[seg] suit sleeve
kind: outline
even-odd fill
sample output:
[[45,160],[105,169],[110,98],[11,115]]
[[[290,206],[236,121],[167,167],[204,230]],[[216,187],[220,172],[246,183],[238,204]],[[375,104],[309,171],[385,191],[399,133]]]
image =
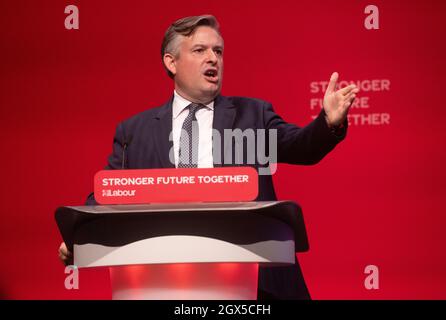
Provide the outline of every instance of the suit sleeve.
[[[104,169],[106,170],[121,169],[122,165],[123,153],[123,147],[125,139],[124,127],[122,123],[117,126],[113,142],[113,153],[109,156],[107,165]],[[98,205],[94,197],[94,192],[91,192],[87,198],[86,205]]]
[[117,169],[121,169],[122,168],[123,158],[123,150],[124,142],[126,141],[125,136],[124,127],[122,123],[121,123],[117,126],[113,142],[113,151],[111,155],[109,157],[107,166],[104,168],[107,170]]
[[278,162],[293,164],[313,165],[317,163],[326,155],[341,141],[345,138],[348,124],[346,119],[344,124],[344,128],[340,135],[335,135],[328,126],[325,119],[325,113],[323,109],[316,118],[305,127],[300,127],[286,122],[278,115],[274,111],[271,103],[265,103],[264,108],[264,123],[266,129],[277,129],[277,158]]

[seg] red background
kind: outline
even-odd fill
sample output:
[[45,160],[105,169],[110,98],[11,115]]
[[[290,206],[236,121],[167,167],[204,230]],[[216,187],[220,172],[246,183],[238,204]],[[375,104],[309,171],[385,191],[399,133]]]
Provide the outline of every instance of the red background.
[[[81,269],[80,290],[64,289],[65,271],[56,254],[61,240],[54,219],[54,211],[58,206],[83,204],[93,185],[94,174],[103,168],[110,151],[116,123],[138,112],[164,103],[172,93],[172,83],[162,68],[159,50],[163,34],[170,23],[183,16],[211,13],[219,19],[225,42],[225,74],[223,94],[256,97],[272,102],[277,112],[290,122],[302,125],[308,123],[315,112],[309,108],[310,98],[321,97],[310,92],[310,82],[328,80],[333,71],[338,71],[342,80],[390,79],[390,92],[360,92],[370,98],[370,112],[390,113],[390,124],[379,126],[351,126],[347,138],[318,165],[309,167],[281,165],[274,177],[279,198],[294,200],[302,206],[310,242],[310,251],[299,256],[311,295],[316,299],[446,299],[445,212],[445,135],[444,76],[446,3],[442,1],[373,1],[380,11],[380,30],[364,29],[364,9],[370,1],[227,1],[53,1],[20,1],[0,2],[1,62],[1,90],[0,103],[2,166],[0,221],[0,296],[13,299],[107,299],[111,297],[107,270]],[[380,273],[380,289],[367,291],[364,286],[364,267],[369,264],[378,265]],[[78,5],[80,12],[80,30],[66,30],[64,7],[71,4]]]

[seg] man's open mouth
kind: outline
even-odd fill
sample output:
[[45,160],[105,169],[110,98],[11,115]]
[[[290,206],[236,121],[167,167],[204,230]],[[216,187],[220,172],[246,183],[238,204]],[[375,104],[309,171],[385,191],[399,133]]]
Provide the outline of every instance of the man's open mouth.
[[205,78],[209,81],[212,82],[217,82],[218,80],[218,73],[217,69],[207,69],[204,73]]

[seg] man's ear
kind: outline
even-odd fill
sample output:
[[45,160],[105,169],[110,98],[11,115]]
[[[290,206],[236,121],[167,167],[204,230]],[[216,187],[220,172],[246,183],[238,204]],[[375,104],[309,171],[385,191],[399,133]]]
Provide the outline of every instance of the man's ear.
[[165,53],[163,57],[163,61],[166,68],[174,75],[176,74],[176,66],[175,62],[176,62],[175,58],[172,54],[168,53]]

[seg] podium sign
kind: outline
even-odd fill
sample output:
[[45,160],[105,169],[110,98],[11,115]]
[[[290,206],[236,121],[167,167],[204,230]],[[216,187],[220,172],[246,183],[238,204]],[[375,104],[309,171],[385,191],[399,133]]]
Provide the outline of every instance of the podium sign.
[[224,167],[220,168],[199,168],[165,169],[127,170],[107,170],[99,171],[95,176],[94,182],[95,200],[101,204],[129,204],[191,202],[251,201],[257,197],[258,191],[258,178],[257,171],[251,167]]

